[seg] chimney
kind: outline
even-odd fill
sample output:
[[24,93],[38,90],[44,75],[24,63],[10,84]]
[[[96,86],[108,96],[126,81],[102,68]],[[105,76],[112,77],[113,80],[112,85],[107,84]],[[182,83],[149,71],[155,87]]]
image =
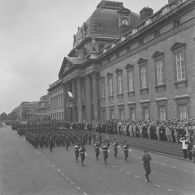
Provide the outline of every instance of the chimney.
[[148,7],[144,7],[140,12],[140,23],[141,23],[149,17],[153,15],[153,9],[152,9]]

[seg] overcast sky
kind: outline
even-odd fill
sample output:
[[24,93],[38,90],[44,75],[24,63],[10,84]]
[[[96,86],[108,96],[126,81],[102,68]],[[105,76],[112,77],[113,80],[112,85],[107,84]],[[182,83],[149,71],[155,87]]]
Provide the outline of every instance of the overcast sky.
[[[76,34],[78,26],[81,26],[86,19],[92,14],[100,0],[0,0],[0,114],[4,111],[8,113],[10,112],[23,101],[36,101],[43,95],[47,93],[48,86],[56,80],[64,56],[68,54],[72,47],[73,39],[73,34]],[[166,4],[168,0],[123,0],[124,6],[128,8],[132,11],[138,13],[144,6],[148,6],[157,11]]]

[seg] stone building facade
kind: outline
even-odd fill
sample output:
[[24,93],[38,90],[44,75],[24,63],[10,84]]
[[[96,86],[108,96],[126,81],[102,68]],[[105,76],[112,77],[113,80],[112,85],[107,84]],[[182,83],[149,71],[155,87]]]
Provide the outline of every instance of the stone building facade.
[[48,90],[48,94],[49,106],[50,119],[55,120],[64,120],[64,94],[63,87],[61,81],[62,80],[57,80],[57,81],[50,85]]
[[[195,118],[195,58],[194,54],[195,48],[195,1],[191,0],[176,0],[170,2],[154,14],[151,8],[145,8],[140,11],[140,16],[123,7],[122,3],[107,1],[101,1],[97,8],[90,18],[78,29],[78,33],[74,37],[74,41],[73,48],[67,57],[64,58],[59,74],[60,88],[64,98],[64,120],[73,121],[85,121],[112,119],[117,118],[123,120],[131,119],[132,120],[147,120],[151,119],[156,120]],[[69,90],[73,95],[73,99],[68,96]],[[49,92],[56,88],[50,87]]]

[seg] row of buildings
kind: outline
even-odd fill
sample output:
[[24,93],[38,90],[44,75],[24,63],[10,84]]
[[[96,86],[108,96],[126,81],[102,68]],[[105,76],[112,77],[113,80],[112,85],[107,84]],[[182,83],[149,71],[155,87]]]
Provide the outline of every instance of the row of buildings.
[[[70,121],[92,121],[109,119],[134,120],[158,120],[195,118],[195,8],[195,0],[169,0],[168,4],[154,14],[151,8],[145,7],[137,14],[124,7],[123,3],[119,2],[102,0],[93,13],[83,24],[78,30],[74,37],[73,47],[68,55],[64,57],[58,76],[58,80],[49,86],[48,93],[50,105],[50,119]],[[68,95],[68,91],[73,94],[73,98]]]
[[17,107],[17,113],[19,117],[20,120],[25,121],[29,121],[29,120],[33,121],[50,120],[50,109],[48,95],[43,95],[45,96],[41,96],[39,101],[27,102],[29,101],[24,102],[20,102],[22,103]]

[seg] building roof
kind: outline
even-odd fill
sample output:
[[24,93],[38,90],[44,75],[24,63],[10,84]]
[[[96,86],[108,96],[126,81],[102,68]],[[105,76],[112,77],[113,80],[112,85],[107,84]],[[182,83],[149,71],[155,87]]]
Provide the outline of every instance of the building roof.
[[[74,48],[75,47],[80,44],[82,39],[83,40],[87,37],[102,38],[100,37],[115,38],[119,38],[121,35],[118,22],[118,17],[121,10],[128,10],[128,9],[123,6],[123,3],[119,2],[102,0],[98,5],[94,12],[92,14],[80,28],[78,28],[78,32],[75,36],[75,40],[76,44],[74,44]],[[133,27],[137,26],[139,23],[139,15],[135,13],[134,13],[129,10],[130,16],[131,20],[129,21],[131,22],[130,26]]]

